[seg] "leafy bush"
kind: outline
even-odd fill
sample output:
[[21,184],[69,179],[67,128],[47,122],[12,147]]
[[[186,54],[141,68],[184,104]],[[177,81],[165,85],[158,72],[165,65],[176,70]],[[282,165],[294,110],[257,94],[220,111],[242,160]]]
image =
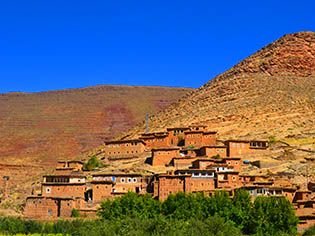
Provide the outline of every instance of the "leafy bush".
[[76,218],[80,217],[80,213],[79,210],[75,209],[72,209],[71,216],[71,217]]
[[86,170],[90,171],[95,169],[98,168],[103,167],[103,165],[101,161],[95,156],[93,156],[85,163],[84,164],[83,169]]

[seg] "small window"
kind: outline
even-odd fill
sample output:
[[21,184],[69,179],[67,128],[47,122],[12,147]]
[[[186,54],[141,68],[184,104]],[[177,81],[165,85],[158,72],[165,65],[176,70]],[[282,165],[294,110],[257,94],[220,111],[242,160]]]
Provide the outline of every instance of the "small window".
[[46,193],[51,193],[51,188],[47,187],[46,189]]
[[128,183],[131,183],[132,182],[132,178],[128,178]]
[[133,178],[133,182],[136,183],[137,182],[137,178]]
[[125,178],[121,178],[121,182],[124,183],[125,183]]

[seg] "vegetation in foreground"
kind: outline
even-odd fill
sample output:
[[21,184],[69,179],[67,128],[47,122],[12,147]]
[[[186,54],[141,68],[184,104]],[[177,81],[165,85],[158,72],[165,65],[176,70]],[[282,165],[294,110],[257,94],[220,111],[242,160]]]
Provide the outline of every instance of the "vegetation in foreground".
[[162,203],[153,199],[148,195],[140,196],[134,193],[129,193],[122,197],[114,200],[108,200],[103,202],[98,213],[101,219],[96,220],[89,220],[77,219],[69,221],[45,222],[41,222],[26,220],[15,218],[0,218],[0,232],[7,234],[15,234],[19,233],[30,234],[92,235],[169,235],[191,235],[228,236],[232,235],[236,236],[241,235],[296,235],[298,220],[295,215],[291,204],[285,198],[265,197],[259,197],[253,202],[250,201],[250,197],[246,191],[239,191],[232,200],[226,192],[218,192],[212,197],[207,197],[201,194],[189,194],[179,193],[175,195],[171,195],[167,200]]

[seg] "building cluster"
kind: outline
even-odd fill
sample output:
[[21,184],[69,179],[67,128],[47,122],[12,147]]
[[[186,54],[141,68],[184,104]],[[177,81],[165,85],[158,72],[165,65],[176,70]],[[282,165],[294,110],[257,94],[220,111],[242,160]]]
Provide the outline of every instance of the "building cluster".
[[150,165],[155,166],[172,167],[170,172],[149,174],[121,172],[112,173],[94,172],[86,172],[82,170],[84,164],[79,161],[60,161],[53,175],[47,175],[43,177],[40,194],[29,196],[26,200],[24,212],[25,216],[31,218],[44,218],[71,217],[74,208],[84,215],[94,215],[101,201],[123,195],[130,191],[140,194],[150,193],[154,198],[163,201],[171,194],[180,192],[193,193],[201,192],[210,196],[217,191],[226,190],[232,197],[237,189],[246,189],[253,198],[261,195],[272,196],[285,196],[293,203],[301,220],[301,224],[307,225],[315,223],[315,208],[314,186],[310,185],[308,189],[303,190],[297,186],[293,185],[285,178],[256,175],[247,175],[242,172],[244,166],[249,164],[244,157],[248,155],[254,155],[268,148],[268,142],[263,140],[218,140],[216,132],[207,130],[205,126],[192,126],[177,128],[168,128],[165,132],[147,133],[141,134],[138,139],[128,140],[110,141],[105,143],[103,153],[109,159],[131,158],[142,155],[148,155]]

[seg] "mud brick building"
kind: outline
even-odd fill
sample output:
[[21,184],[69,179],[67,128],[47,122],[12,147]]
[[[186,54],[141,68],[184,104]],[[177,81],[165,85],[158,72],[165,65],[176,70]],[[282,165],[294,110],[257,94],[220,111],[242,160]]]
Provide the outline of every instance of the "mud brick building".
[[179,192],[185,192],[186,190],[186,179],[192,177],[189,175],[176,175],[162,174],[157,177],[156,183],[155,181],[154,186],[154,195],[157,199],[162,200],[166,200],[169,195],[178,193]]
[[92,175],[92,193],[91,200],[94,202],[99,202],[105,199],[125,194],[128,192],[133,192],[141,194],[147,192],[148,182],[148,178],[140,174],[133,173],[127,174],[129,173],[110,173],[112,174],[104,173],[104,174],[101,173]]
[[180,155],[180,148],[178,147],[164,147],[166,148],[162,148],[152,149],[152,153],[151,162],[153,166],[164,166],[169,165],[174,157],[179,157]]
[[31,196],[26,199],[26,202],[24,212],[24,216],[28,218],[45,219],[55,219],[59,217],[71,217],[72,211],[74,209],[80,209],[84,201],[84,200],[79,198],[63,197],[53,197],[35,196]]
[[208,166],[212,165],[218,161],[220,161],[212,158],[198,158],[192,162],[192,168],[197,169],[207,169]]
[[81,161],[71,160],[69,161],[65,160],[63,161],[58,161],[56,169],[56,171],[73,171],[71,172],[78,171],[82,171],[82,170],[84,163]]
[[184,132],[185,136],[185,146],[187,147],[189,146],[198,147],[210,145],[216,145],[216,136],[217,132],[213,131],[194,130],[189,130],[191,131],[186,131]]
[[189,193],[204,192],[210,192],[214,190],[215,188],[215,172],[216,171],[212,170],[188,169],[190,170],[177,170],[175,171],[175,175],[188,175],[191,177],[186,179],[186,187],[185,191]]
[[170,142],[169,133],[167,132],[157,132],[153,133],[142,133],[139,139],[144,141],[145,144],[147,149],[157,148],[166,147],[170,146]]
[[240,171],[242,166],[242,162],[240,157],[227,157],[222,159],[224,162],[225,163],[229,166],[233,167],[234,170],[239,171]]
[[169,141],[171,146],[184,146],[185,144],[185,137],[184,132],[190,130],[190,128],[188,127],[175,127],[173,128],[167,128],[167,132],[169,133]]
[[253,141],[245,140],[228,140],[224,142],[227,147],[227,156],[232,157],[242,157],[242,155],[250,154],[254,154],[255,152],[260,150],[264,150],[268,148],[268,142],[266,141],[259,141],[251,140]]
[[174,169],[187,169],[192,167],[193,166],[193,162],[197,159],[195,157],[191,157],[187,156],[189,157],[177,157],[173,158],[170,164],[176,168]]
[[113,141],[105,142],[104,153],[105,157],[128,157],[137,156],[144,152],[145,150],[145,143],[144,141],[139,139],[134,139],[136,140],[125,140]]
[[73,173],[75,174],[63,175],[46,175],[43,177],[42,190],[42,196],[51,197],[73,197],[84,198],[84,194],[86,190],[86,178],[83,174],[77,173]]
[[225,157],[227,157],[227,146],[204,146],[200,148],[200,155],[203,156],[211,157],[218,156],[222,158]]
[[215,187],[219,189],[235,189],[242,186],[241,181],[239,177],[239,172],[237,171],[218,171],[216,172],[217,178],[216,185]]

